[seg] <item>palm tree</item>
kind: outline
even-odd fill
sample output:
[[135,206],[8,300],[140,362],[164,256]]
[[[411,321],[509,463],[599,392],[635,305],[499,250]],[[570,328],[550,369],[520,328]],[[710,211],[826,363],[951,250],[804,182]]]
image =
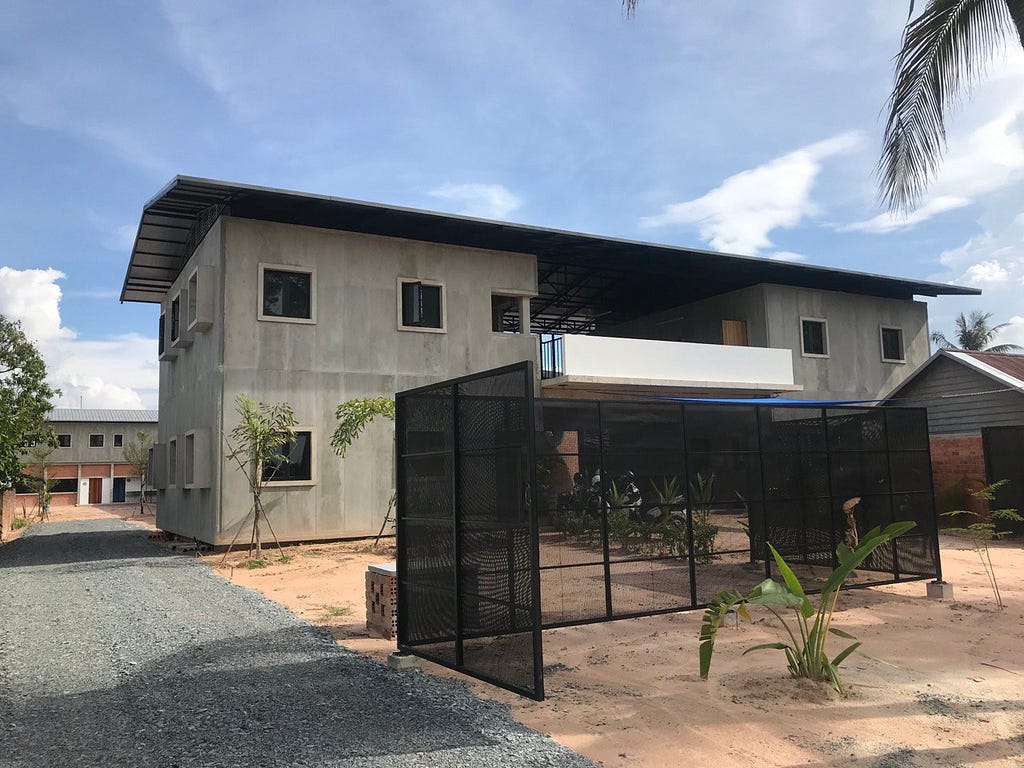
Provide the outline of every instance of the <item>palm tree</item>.
[[[884,134],[883,151],[877,168],[881,197],[890,210],[906,213],[912,209],[936,173],[946,144],[945,113],[971,83],[978,78],[1001,44],[1015,34],[1024,47],[1024,0],[930,0],[921,15],[908,23],[904,32],[902,48],[897,56],[893,91],[888,101],[888,118]],[[909,11],[913,13],[915,3],[911,0]]]
[[931,341],[938,346],[943,348],[996,353],[1003,353],[1024,351],[1018,344],[1004,344],[989,346],[998,332],[1010,324],[1004,323],[994,326],[988,325],[993,313],[982,313],[978,311],[972,311],[967,319],[961,312],[955,320],[957,344],[950,342],[943,333],[936,331],[931,336]]

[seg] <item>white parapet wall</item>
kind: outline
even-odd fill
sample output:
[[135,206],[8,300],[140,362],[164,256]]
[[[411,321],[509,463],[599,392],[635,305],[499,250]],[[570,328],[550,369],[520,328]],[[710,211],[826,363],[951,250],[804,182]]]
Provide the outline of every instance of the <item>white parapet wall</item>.
[[794,391],[802,388],[794,384],[793,353],[788,349],[781,349],[578,335],[565,335],[563,339],[562,359],[563,375],[549,382],[569,381],[620,384],[679,386],[714,389],[731,388],[750,390]]

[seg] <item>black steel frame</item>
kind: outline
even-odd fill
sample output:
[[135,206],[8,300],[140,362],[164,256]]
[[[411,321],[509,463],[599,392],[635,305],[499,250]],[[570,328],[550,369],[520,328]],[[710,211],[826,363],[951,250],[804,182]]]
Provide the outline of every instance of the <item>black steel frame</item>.
[[[412,654],[530,698],[543,701],[544,694],[540,583],[539,578],[539,533],[533,501],[533,490],[536,486],[536,466],[533,437],[536,431],[534,400],[535,371],[532,360],[401,392],[396,395],[397,470],[396,479],[396,530],[398,544],[396,562],[398,615],[398,646],[400,651]],[[466,631],[463,600],[464,588],[463,515],[460,489],[462,451],[460,445],[459,402],[461,385],[521,372],[524,385],[522,393],[527,421],[521,447],[525,451],[527,472],[521,498],[530,534],[530,573],[533,686],[528,688],[465,666],[464,645],[466,639],[477,639],[487,635],[474,635]],[[407,480],[406,459],[420,455],[409,452],[406,441],[409,398],[435,392],[441,389],[451,389],[452,443],[450,450],[444,451],[452,460],[451,494],[451,515],[454,537],[454,577],[455,617],[454,636],[439,639],[454,641],[455,646],[454,662],[431,652],[420,643],[410,641],[408,584],[409,550]],[[510,584],[510,597],[514,600],[514,592]],[[492,598],[491,603],[502,602]]]

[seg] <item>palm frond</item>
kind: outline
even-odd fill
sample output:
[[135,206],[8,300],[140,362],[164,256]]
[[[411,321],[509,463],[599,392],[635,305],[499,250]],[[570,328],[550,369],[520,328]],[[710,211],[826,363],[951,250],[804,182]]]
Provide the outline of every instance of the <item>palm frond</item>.
[[1022,46],[1024,46],[1024,0],[1007,0],[1008,9]]
[[1000,354],[1024,352],[1024,348],[1016,344],[1008,343],[988,347],[984,350],[987,352]]
[[922,14],[906,26],[901,52],[897,55],[893,91],[887,104],[888,114],[883,143],[883,151],[877,167],[881,198],[890,209],[905,213],[910,211],[936,173],[946,144],[945,115],[966,87],[980,75],[1009,32],[1022,29],[1015,22],[1024,15],[1024,0],[930,0]]

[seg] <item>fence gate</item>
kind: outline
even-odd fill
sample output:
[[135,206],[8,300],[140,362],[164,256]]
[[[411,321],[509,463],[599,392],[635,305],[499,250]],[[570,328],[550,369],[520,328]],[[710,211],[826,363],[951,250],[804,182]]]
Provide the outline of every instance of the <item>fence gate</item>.
[[529,361],[400,393],[396,396],[397,496],[398,648],[537,700],[544,699],[537,527],[532,497],[535,486],[533,363]]

